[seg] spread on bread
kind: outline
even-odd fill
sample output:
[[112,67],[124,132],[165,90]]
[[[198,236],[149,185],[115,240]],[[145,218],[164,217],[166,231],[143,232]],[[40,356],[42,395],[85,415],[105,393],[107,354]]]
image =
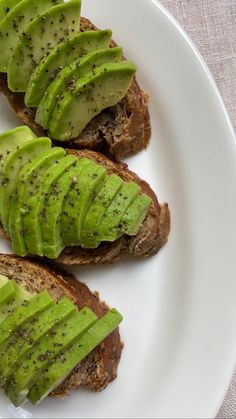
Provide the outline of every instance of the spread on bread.
[[27,107],[38,107],[35,118],[36,123],[49,131],[50,138],[61,141],[68,141],[79,136],[93,118],[107,108],[114,106],[124,98],[131,84],[136,71],[136,66],[131,62],[122,60],[122,51],[119,47],[113,50],[109,47],[112,33],[110,30],[86,32],[80,32],[80,18],[81,0],[57,1],[40,0],[38,8],[31,0],[22,0],[0,21],[0,72],[7,72],[9,89],[13,92],[26,92],[24,101]]
[[[95,249],[103,242],[114,242],[123,235],[136,236],[146,216],[152,200],[149,196],[143,193],[139,185],[131,181],[126,182],[115,174],[109,174],[106,168],[86,157],[78,158],[72,155],[67,155],[65,149],[58,147],[51,147],[51,140],[47,138],[35,138],[33,132],[31,137],[29,127],[21,127],[0,136],[0,153],[1,157],[0,216],[2,226],[11,239],[14,253],[20,256],[32,255],[45,256],[52,259],[56,259],[66,246],[80,246],[86,249]],[[11,134],[15,140],[11,142]]]
[[87,306],[80,311],[66,295],[56,303],[47,291],[43,291],[37,294],[31,294],[13,280],[9,280],[6,276],[0,275],[0,383],[3,389],[15,406],[20,406],[28,400],[35,404],[37,404],[62,383],[75,367],[109,335],[115,330],[122,320],[122,316],[116,309],[112,309],[100,318]]

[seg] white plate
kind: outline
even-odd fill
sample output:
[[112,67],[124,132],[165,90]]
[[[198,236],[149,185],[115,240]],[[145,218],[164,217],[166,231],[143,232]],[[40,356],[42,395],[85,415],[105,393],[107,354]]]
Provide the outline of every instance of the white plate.
[[[160,200],[169,202],[172,215],[172,229],[168,245],[155,257],[143,262],[131,261],[114,266],[76,269],[78,276],[89,284],[91,288],[100,290],[101,296],[121,310],[125,319],[121,328],[125,346],[120,366],[118,379],[100,394],[92,394],[85,390],[74,393],[64,401],[48,400],[36,408],[26,406],[33,418],[65,418],[152,417],[211,418],[215,415],[229,383],[236,356],[236,160],[233,132],[223,105],[209,72],[195,48],[170,15],[155,0],[84,0],[83,13],[101,28],[111,27],[114,31],[114,37],[125,49],[125,54],[138,64],[140,82],[151,95],[151,111],[153,132],[152,141],[148,150],[129,160],[130,166],[147,179],[158,193]],[[0,417],[27,417],[27,411],[14,411],[5,398],[0,395]],[[16,125],[16,120],[1,97],[1,131]],[[1,242],[1,252],[5,249]]]

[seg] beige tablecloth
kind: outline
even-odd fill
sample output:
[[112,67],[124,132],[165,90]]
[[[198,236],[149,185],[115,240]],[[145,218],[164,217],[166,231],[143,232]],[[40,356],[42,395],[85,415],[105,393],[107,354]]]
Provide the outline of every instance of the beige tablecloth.
[[[160,0],[161,2],[179,22],[195,43],[208,65],[214,77],[224,101],[234,127],[236,130],[236,0]],[[227,419],[236,418],[236,371],[228,393],[221,409],[217,417]]]
[[207,63],[214,77],[224,101],[234,127],[236,130],[236,0],[161,0],[161,2],[179,22],[192,39]]

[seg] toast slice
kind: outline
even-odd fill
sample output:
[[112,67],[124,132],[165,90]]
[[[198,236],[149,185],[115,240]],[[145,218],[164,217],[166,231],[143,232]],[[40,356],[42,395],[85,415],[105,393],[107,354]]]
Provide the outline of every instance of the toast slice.
[[[46,265],[37,263],[29,259],[23,259],[15,256],[0,254],[0,274],[7,276],[8,278],[13,279],[31,293],[38,293],[46,289],[56,302],[64,296],[73,300],[80,310],[87,305],[98,317],[102,317],[109,309],[106,303],[100,301],[98,293],[92,293],[86,285],[75,279],[73,275],[50,268]],[[60,386],[50,395],[56,397],[65,397],[71,390],[76,389],[81,385],[85,386],[94,391],[101,391],[112,381],[117,377],[117,370],[123,347],[118,329],[116,329],[94,350],[80,363]]]
[[[147,103],[148,103],[148,95],[141,90],[136,79],[134,79],[129,90],[123,100],[113,107],[107,109],[98,115],[91,121],[78,138],[64,144],[65,147],[71,146],[74,148],[96,150],[108,155],[116,160],[123,158],[136,153],[148,146],[151,134],[150,119]],[[47,131],[43,130],[35,121],[35,108],[27,108],[24,103],[24,94],[11,92],[8,88],[7,81],[7,75],[0,72],[0,90],[7,98],[11,106],[20,120],[27,125],[39,136],[47,136]],[[92,24],[87,18],[81,18],[81,31],[97,30],[96,26]],[[117,46],[113,40],[109,47]]]
[[[156,254],[167,241],[170,229],[170,216],[168,204],[160,205],[154,192],[146,182],[142,180],[134,173],[129,170],[126,164],[122,163],[117,163],[112,161],[100,153],[89,150],[76,150],[68,149],[67,152],[80,157],[86,157],[104,166],[107,170],[108,174],[114,173],[118,175],[125,181],[134,181],[141,187],[142,191],[151,197],[152,201],[149,210],[137,236],[133,237],[124,235],[116,241],[112,243],[105,242],[99,245],[97,249],[83,249],[80,247],[70,247],[65,249],[56,261],[68,265],[84,265],[109,264],[114,263],[128,256],[146,258]],[[6,238],[6,235],[2,228],[0,228],[0,235]]]

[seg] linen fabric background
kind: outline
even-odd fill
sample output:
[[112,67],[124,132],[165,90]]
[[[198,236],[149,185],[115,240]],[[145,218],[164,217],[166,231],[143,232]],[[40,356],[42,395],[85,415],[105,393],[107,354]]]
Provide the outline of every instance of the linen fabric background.
[[[215,80],[224,102],[232,122],[234,129],[236,129],[236,0],[160,0],[163,5],[167,8],[189,35],[204,58]],[[235,372],[231,385],[219,413],[218,412],[217,418],[227,419],[236,418],[236,372]]]

